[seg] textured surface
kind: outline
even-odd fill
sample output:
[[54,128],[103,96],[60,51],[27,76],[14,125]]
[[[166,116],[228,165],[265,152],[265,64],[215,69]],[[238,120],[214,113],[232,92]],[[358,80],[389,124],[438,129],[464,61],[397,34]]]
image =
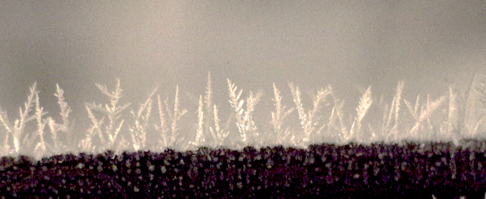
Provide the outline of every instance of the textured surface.
[[486,158],[483,154],[486,145],[464,149],[454,147],[450,144],[438,143],[421,145],[409,143],[402,146],[392,145],[374,145],[367,147],[352,144],[344,146],[326,145],[312,146],[308,150],[279,147],[256,149],[247,146],[242,152],[225,149],[211,150],[203,147],[197,151],[180,152],[168,150],[163,153],[146,152],[115,154],[108,152],[98,155],[80,154],[76,156],[71,154],[52,157],[34,164],[27,157],[13,158],[3,158],[1,166],[0,196],[7,198],[45,197],[49,196],[92,197],[127,198],[205,197],[244,198],[278,197],[287,198],[330,196],[337,198],[353,198],[367,196],[375,198],[431,198],[433,193],[438,199],[442,196],[483,196],[486,191],[486,170],[482,165],[486,164]]

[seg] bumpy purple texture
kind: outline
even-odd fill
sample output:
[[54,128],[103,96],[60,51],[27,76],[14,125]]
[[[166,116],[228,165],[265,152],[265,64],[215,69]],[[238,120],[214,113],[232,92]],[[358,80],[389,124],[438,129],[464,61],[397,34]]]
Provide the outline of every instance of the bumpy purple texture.
[[461,196],[478,197],[486,193],[486,170],[485,143],[480,143],[474,147],[465,148],[457,147],[449,143],[433,143],[425,144],[407,143],[399,145],[374,144],[370,146],[352,144],[341,146],[324,144],[310,146],[309,150],[279,147],[255,149],[251,146],[238,151],[221,148],[216,149],[202,148],[196,151],[180,152],[168,149],[163,153],[141,152],[116,155],[110,151],[97,155],[80,154],[78,155],[66,154],[35,162],[31,158],[23,156],[16,158],[4,157],[0,165],[0,196],[7,198],[27,198],[57,196],[76,198],[202,198],[206,197],[229,198],[258,198],[265,197],[298,198],[305,197],[360,198],[364,197],[383,198],[431,198],[433,193],[438,199],[442,196]]

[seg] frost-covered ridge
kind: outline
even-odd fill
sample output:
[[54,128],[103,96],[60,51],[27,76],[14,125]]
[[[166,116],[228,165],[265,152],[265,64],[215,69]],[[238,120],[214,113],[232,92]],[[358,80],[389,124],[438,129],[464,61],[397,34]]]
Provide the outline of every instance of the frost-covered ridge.
[[[122,92],[119,79],[114,90],[110,92],[105,85],[96,84],[97,88],[111,100],[109,104],[86,103],[86,108],[91,124],[83,139],[75,143],[63,143],[58,139],[60,134],[68,136],[73,135],[74,131],[73,123],[69,115],[72,111],[64,99],[63,91],[58,84],[56,95],[60,109],[61,121],[56,121],[48,116],[39,103],[39,93],[36,89],[36,82],[30,89],[30,94],[17,119],[11,121],[6,112],[0,109],[0,123],[4,127],[0,150],[0,156],[11,156],[31,154],[37,159],[55,154],[61,154],[67,151],[75,152],[98,153],[108,150],[113,150],[118,154],[124,151],[137,151],[141,150],[162,151],[167,148],[186,150],[195,149],[203,146],[214,147],[222,146],[233,149],[241,149],[247,146],[261,147],[279,145],[306,148],[310,145],[328,142],[343,145],[352,142],[367,144],[380,142],[389,143],[400,143],[404,141],[452,141],[457,147],[463,139],[480,139],[485,137],[480,133],[485,130],[484,119],[471,117],[472,112],[486,112],[486,75],[477,74],[471,82],[469,90],[460,92],[451,85],[447,94],[434,100],[428,97],[424,100],[419,96],[412,102],[401,98],[405,82],[399,82],[393,99],[390,103],[373,101],[371,86],[364,92],[355,113],[347,116],[342,112],[344,102],[334,95],[333,89],[330,85],[316,92],[311,109],[306,109],[301,96],[300,89],[291,82],[287,83],[292,96],[284,98],[275,84],[273,86],[273,102],[275,109],[270,114],[272,119],[268,123],[270,128],[265,129],[256,125],[254,115],[255,107],[261,99],[261,94],[254,95],[251,90],[245,100],[242,96],[243,91],[228,79],[228,87],[229,105],[233,112],[229,118],[224,118],[225,124],[220,121],[218,110],[221,105],[212,104],[213,92],[209,73],[205,95],[199,97],[199,107],[194,116],[185,116],[188,112],[179,102],[179,90],[178,86],[172,104],[167,97],[163,102],[155,89],[146,101],[142,103],[137,111],[130,111],[132,118],[121,118],[121,113],[125,113],[131,104],[121,104]],[[181,137],[181,125],[180,121],[182,117],[196,117],[194,139],[188,140]],[[382,112],[382,117],[375,123],[365,123],[364,119],[372,106],[377,106]],[[289,116],[293,114],[298,117],[300,129],[291,129]],[[147,133],[159,135],[155,145],[147,145]],[[36,125],[35,131],[29,131],[28,125]],[[231,132],[231,125],[235,125],[238,132]],[[283,100],[288,101],[293,105],[284,105]],[[238,136],[227,136],[231,133]]]

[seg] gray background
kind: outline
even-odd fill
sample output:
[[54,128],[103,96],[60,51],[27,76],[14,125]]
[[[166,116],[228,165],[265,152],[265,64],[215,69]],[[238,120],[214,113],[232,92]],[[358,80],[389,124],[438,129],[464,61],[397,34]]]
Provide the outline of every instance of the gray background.
[[351,115],[355,109],[362,92],[371,85],[374,96],[383,95],[390,101],[399,80],[405,80],[404,98],[413,101],[417,95],[431,94],[432,99],[445,93],[449,84],[466,85],[477,71],[486,71],[486,2],[481,0],[459,1],[208,1],[31,1],[2,0],[0,5],[0,104],[8,113],[12,123],[18,116],[18,109],[26,100],[31,85],[37,80],[42,105],[54,119],[59,119],[57,99],[53,96],[56,82],[65,90],[65,98],[74,111],[70,114],[77,120],[77,127],[82,136],[89,123],[83,102],[109,103],[108,99],[97,90],[95,83],[106,84],[111,91],[119,77],[125,94],[120,103],[131,102],[134,109],[147,98],[152,89],[161,84],[158,94],[173,102],[175,87],[179,85],[182,108],[188,109],[187,120],[191,126],[196,122],[196,114],[199,95],[204,94],[208,71],[212,73],[215,101],[219,105],[221,121],[226,121],[230,111],[226,78],[230,78],[238,87],[243,89],[245,99],[249,90],[264,92],[262,101],[256,106],[258,122],[263,125],[270,120],[273,93],[271,85],[274,81],[281,90],[286,106],[293,106],[287,81],[292,81],[303,90],[306,108],[311,108],[311,99],[307,95],[331,84],[337,96],[346,101],[345,108]]

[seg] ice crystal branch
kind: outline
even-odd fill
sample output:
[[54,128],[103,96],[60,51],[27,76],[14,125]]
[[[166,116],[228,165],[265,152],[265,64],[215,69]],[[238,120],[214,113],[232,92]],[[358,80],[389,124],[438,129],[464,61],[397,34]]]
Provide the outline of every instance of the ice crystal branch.
[[[391,106],[385,105],[385,109],[383,117],[382,126],[382,134],[385,134],[387,138],[386,141],[388,141],[388,139],[389,135],[393,134],[395,136],[395,140],[398,141],[398,120],[400,107],[401,95],[404,86],[404,82],[400,80],[397,87],[396,94],[393,99]],[[393,122],[393,126],[391,128],[391,126]],[[385,122],[385,118],[387,118],[386,120]]]
[[288,82],[291,91],[296,108],[299,114],[300,123],[304,133],[303,145],[306,146],[310,141],[315,128],[314,126],[318,124],[318,119],[314,118],[320,107],[319,106],[320,102],[324,100],[327,95],[331,94],[331,87],[329,86],[324,90],[323,88],[319,91],[314,102],[314,106],[312,110],[309,110],[308,114],[306,114],[303,106],[301,101],[299,88],[294,86],[292,82]]
[[[38,93],[36,90],[36,83],[35,81],[33,85],[30,89],[30,94],[26,103],[24,104],[25,108],[23,111],[21,106],[19,109],[19,113],[20,119],[16,120],[13,126],[10,123],[8,119],[7,113],[3,111],[1,111],[0,119],[2,123],[6,129],[12,136],[14,144],[14,151],[15,153],[19,153],[20,149],[20,145],[19,140],[25,128],[25,124],[30,121],[36,118],[33,116],[29,117],[29,112],[30,112],[34,102],[33,103],[34,98]],[[5,142],[5,146],[8,146],[8,137],[7,135],[7,139]]]
[[118,102],[122,96],[122,91],[123,91],[120,87],[120,81],[121,80],[117,79],[117,84],[115,90],[111,93],[107,90],[106,86],[97,84],[96,85],[101,92],[106,95],[110,98],[110,102],[111,107],[107,104],[103,107],[101,104],[97,106],[94,102],[91,104],[86,104],[86,108],[88,112],[89,117],[93,123],[89,130],[90,133],[86,139],[83,145],[85,147],[90,146],[90,144],[85,142],[91,141],[91,135],[95,129],[97,130],[102,143],[105,143],[100,126],[104,118],[104,116],[100,123],[93,114],[92,109],[105,114],[108,116],[109,122],[108,126],[105,129],[105,133],[108,137],[108,142],[106,143],[109,148],[114,147],[115,142],[118,135],[124,122],[123,118],[115,130],[114,124],[118,122],[119,114],[131,104],[129,103],[122,106],[118,106]]
[[247,137],[245,125],[243,111],[242,107],[244,102],[243,100],[239,100],[243,90],[240,90],[238,94],[236,94],[237,89],[237,85],[230,83],[232,82],[228,79],[227,78],[229,89],[230,103],[235,112],[236,123],[240,136],[241,140],[245,145],[247,141]]
[[[39,136],[40,137],[40,141],[35,148],[34,151],[36,154],[36,158],[38,159],[45,153],[47,149],[46,144],[43,137],[45,125],[47,124],[48,120],[43,120],[42,117],[48,112],[44,113],[43,110],[43,109],[40,105],[38,94],[39,93],[36,93],[35,98],[35,110],[36,110],[35,114],[37,122],[37,127],[38,127],[36,132]],[[38,149],[40,148],[40,150],[38,153]]]
[[164,114],[162,110],[163,105],[162,104],[160,98],[160,96],[158,96],[159,113],[160,119],[160,126],[156,126],[157,130],[162,133],[162,140],[161,144],[163,144],[165,148],[166,147],[175,147],[176,140],[179,138],[178,127],[178,122],[187,111],[186,109],[185,109],[181,111],[179,109],[178,86],[176,86],[176,90],[174,102],[174,108],[172,113],[170,109],[169,108],[168,98],[167,97],[164,101],[166,111],[169,116],[169,117],[172,122],[170,127],[171,133],[170,137],[165,133],[168,131],[164,117]]
[[[249,141],[247,136],[252,136],[255,142],[259,142],[255,138],[260,136],[258,132],[252,116],[255,106],[259,101],[262,94],[260,93],[255,96],[253,94],[251,91],[249,96],[246,101],[247,103],[247,109],[246,111],[242,108],[244,104],[245,100],[239,100],[243,90],[236,94],[237,89],[236,85],[231,83],[230,79],[227,79],[228,83],[230,100],[230,104],[233,109],[235,114],[236,122],[237,127],[240,134],[240,138],[244,145],[247,145]],[[250,133],[254,134],[254,136],[248,134]]]
[[290,135],[290,132],[287,126],[284,132],[282,132],[282,127],[284,119],[289,115],[296,109],[292,108],[288,110],[286,110],[286,106],[282,105],[282,98],[280,94],[280,92],[275,85],[275,83],[273,83],[274,93],[275,98],[273,99],[275,108],[276,108],[276,112],[272,112],[271,114],[272,118],[272,122],[273,128],[277,138],[276,144],[281,145],[288,135]]
[[202,96],[200,96],[199,101],[198,115],[198,119],[196,135],[195,142],[191,142],[189,143],[196,146],[200,146],[202,142],[204,142],[205,141],[200,139],[203,137],[203,121],[204,113],[202,109],[203,107]]
[[[131,133],[133,144],[133,148],[137,151],[145,147],[146,143],[147,126],[149,121],[152,108],[152,97],[158,89],[158,87],[152,91],[152,92],[147,100],[141,106],[139,110],[136,115],[131,109],[131,113],[135,118],[135,123],[128,128]],[[142,115],[145,110],[145,116]],[[141,119],[142,121],[139,120]]]
[[346,142],[351,140],[355,134],[359,133],[361,129],[361,123],[362,119],[363,119],[372,103],[371,91],[371,87],[369,87],[365,93],[363,95],[360,101],[358,108],[356,109],[357,113],[357,116],[353,122],[353,124],[351,125],[349,134],[344,136],[344,141]]

